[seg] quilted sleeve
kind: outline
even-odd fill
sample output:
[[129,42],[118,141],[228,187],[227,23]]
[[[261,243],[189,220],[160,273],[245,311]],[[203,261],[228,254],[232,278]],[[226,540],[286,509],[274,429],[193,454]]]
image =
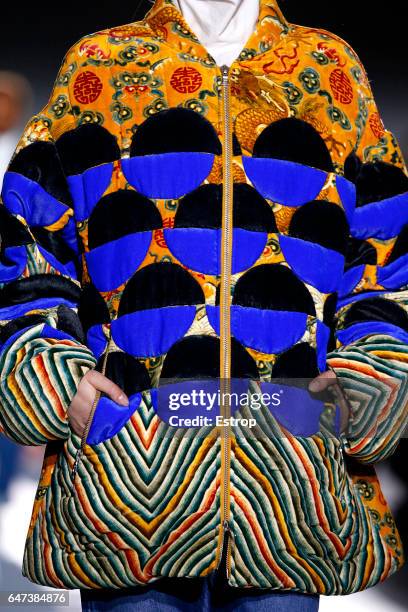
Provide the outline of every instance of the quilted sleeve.
[[343,437],[345,452],[363,462],[372,463],[385,459],[393,453],[406,427],[408,411],[408,182],[407,169],[396,136],[384,127],[363,68],[360,96],[360,108],[358,137],[354,152],[346,159],[345,174],[356,185],[356,206],[350,225],[349,241],[341,289],[338,293],[337,309],[335,317],[335,348],[327,354],[327,364],[335,371],[351,410],[349,426]]
[[72,48],[65,57],[46,107],[28,122],[5,175],[1,197],[0,210],[1,257],[0,262],[0,430],[8,437],[19,444],[40,445],[52,440],[68,438],[69,433],[67,409],[82,376],[96,364],[96,358],[86,345],[77,310],[81,292],[80,282],[81,254],[77,239],[70,193],[55,144],[56,138],[67,129],[72,117],[67,111],[68,99],[67,77],[75,60]]

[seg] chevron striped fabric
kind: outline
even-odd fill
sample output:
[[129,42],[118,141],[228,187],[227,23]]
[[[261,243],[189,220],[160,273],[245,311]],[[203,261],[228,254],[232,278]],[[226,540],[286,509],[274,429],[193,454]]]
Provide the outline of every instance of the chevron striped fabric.
[[[0,209],[2,256],[0,263],[0,424],[3,434],[21,445],[47,445],[27,537],[22,570],[29,581],[58,588],[116,588],[151,583],[163,577],[205,576],[217,568],[225,545],[229,585],[332,595],[352,593],[370,587],[392,575],[405,562],[400,537],[373,465],[394,452],[407,421],[408,375],[408,174],[397,139],[382,123],[363,65],[351,46],[331,32],[288,23],[275,0],[261,0],[257,26],[225,77],[171,0],[156,0],[142,21],[85,36],[67,52],[48,103],[27,125],[5,176]],[[231,379],[247,382],[247,394],[227,430],[211,421],[171,423],[166,394],[188,379],[217,382],[228,353]],[[124,409],[102,393],[85,437],[78,436],[69,425],[68,408],[85,373],[95,367],[122,387],[130,400]],[[351,407],[348,430],[339,430],[339,412],[333,401],[319,401],[298,384],[332,368]],[[285,380],[292,383],[295,401],[271,407],[259,393]],[[230,246],[229,296],[222,292],[224,260]],[[225,213],[230,220],[230,235],[225,228]]]

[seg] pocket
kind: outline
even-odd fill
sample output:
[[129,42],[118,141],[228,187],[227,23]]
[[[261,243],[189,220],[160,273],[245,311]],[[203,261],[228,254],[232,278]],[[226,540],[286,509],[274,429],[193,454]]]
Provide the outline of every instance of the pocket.
[[85,442],[89,446],[95,446],[117,435],[131,418],[140,406],[142,399],[142,393],[138,392],[129,396],[129,406],[124,406],[117,403],[103,393],[99,396]]
[[[346,470],[341,443],[338,438],[320,433],[307,438],[288,435],[255,441],[250,444],[250,452],[259,458],[259,471],[264,483],[263,488],[267,493],[266,504],[270,503],[270,508],[264,512],[274,516],[285,524],[292,542],[301,555],[312,555],[330,558],[335,565],[353,557],[358,546],[361,520],[361,513],[355,497],[355,492]],[[244,466],[246,462],[243,457],[240,461]],[[245,454],[245,445],[240,453]]]
[[105,376],[121,388],[129,400],[128,406],[121,405],[113,400],[103,392],[97,394],[96,401],[91,414],[91,418],[84,433],[83,444],[94,446],[117,435],[138,409],[143,399],[143,394],[150,389],[151,385],[150,377],[144,364],[134,357],[120,350],[109,351],[111,340],[106,351],[98,363],[101,371]]
[[306,519],[311,527],[317,542],[327,556],[335,560],[343,562],[354,557],[359,545],[359,536],[362,517],[356,500],[354,487],[348,474],[344,460],[342,444],[338,438],[319,435],[313,437],[311,457],[313,457],[314,469],[308,479],[310,483],[310,492],[314,500]]
[[[196,449],[196,437],[180,436],[168,441],[160,439],[167,431],[164,423],[159,421],[153,408],[149,391],[141,392],[141,418],[129,418],[119,431],[107,439],[96,444],[85,444],[82,458],[70,497],[63,501],[63,511],[69,526],[69,532],[75,547],[87,554],[100,558],[121,554],[117,551],[131,551],[132,559],[142,567],[156,555],[168,559],[169,567],[174,565],[173,557],[183,545],[183,555],[190,558],[202,552],[202,537],[190,537],[202,528],[209,532],[208,541],[214,541],[217,512],[217,503],[209,503],[208,488],[216,490],[218,467],[216,458],[202,446],[203,457],[197,460],[196,470],[201,473],[196,477],[192,471],[191,455]],[[73,439],[69,448],[71,462],[78,441]],[[184,494],[179,494],[188,484]]]

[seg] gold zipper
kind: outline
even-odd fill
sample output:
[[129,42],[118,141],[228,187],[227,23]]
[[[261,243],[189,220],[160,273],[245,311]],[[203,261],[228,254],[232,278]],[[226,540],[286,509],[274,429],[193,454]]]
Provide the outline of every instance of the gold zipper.
[[[87,419],[84,430],[81,437],[80,447],[78,448],[71,473],[72,486],[74,485],[75,479],[84,449],[95,411],[101,394],[101,390],[96,390],[96,392],[92,407]],[[109,337],[102,365],[101,373],[105,374],[107,359],[109,352],[112,339],[111,335],[111,331],[109,329]]]
[[[223,149],[224,153],[223,160],[222,236],[221,247],[221,276],[220,299],[220,372],[221,414],[223,418],[229,418],[231,414],[229,400],[225,401],[230,389],[231,361],[230,299],[231,262],[232,254],[232,229],[233,183],[231,171],[232,149],[232,135],[230,113],[230,94],[229,67],[224,64],[221,68],[222,74],[223,124],[224,130]],[[227,542],[226,559],[226,572],[228,578],[230,570],[230,540],[231,534],[229,522],[230,510],[229,498],[230,486],[230,425],[223,425],[221,439],[221,511],[222,539],[219,551],[218,569],[221,562],[225,538]]]

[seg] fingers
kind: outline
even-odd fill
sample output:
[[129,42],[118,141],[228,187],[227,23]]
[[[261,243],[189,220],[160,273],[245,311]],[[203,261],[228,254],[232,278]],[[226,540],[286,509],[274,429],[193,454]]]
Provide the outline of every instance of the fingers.
[[103,392],[107,395],[114,401],[119,404],[125,406],[129,406],[129,401],[125,393],[118,385],[101,373],[94,369],[88,371],[86,375],[87,382],[91,384],[94,388]]
[[90,413],[92,409],[93,404],[96,394],[96,390],[90,382],[88,382],[85,375],[81,380],[76,393],[72,400],[68,410],[68,416],[71,427],[77,435],[82,436],[84,430]]
[[311,392],[319,392],[331,387],[335,395],[336,401],[339,405],[341,416],[340,431],[345,432],[349,424],[350,412],[350,408],[346,398],[338,382],[338,378],[333,370],[327,370],[320,374],[309,383],[308,387]]
[[68,409],[68,417],[71,427],[77,435],[82,436],[86,426],[96,395],[96,388],[87,380],[86,376],[83,376],[80,382],[76,393],[72,399],[71,403]]
[[96,395],[98,390],[103,392],[107,395],[114,401],[124,406],[129,406],[129,400],[121,388],[108,378],[101,373],[95,370],[89,370],[82,378],[75,394],[68,409],[68,417],[72,428],[76,434],[81,436],[84,431],[95,400]]
[[332,385],[337,383],[337,378],[335,372],[328,370],[320,374],[309,383],[308,387],[310,391],[314,392],[318,392],[323,390]]

